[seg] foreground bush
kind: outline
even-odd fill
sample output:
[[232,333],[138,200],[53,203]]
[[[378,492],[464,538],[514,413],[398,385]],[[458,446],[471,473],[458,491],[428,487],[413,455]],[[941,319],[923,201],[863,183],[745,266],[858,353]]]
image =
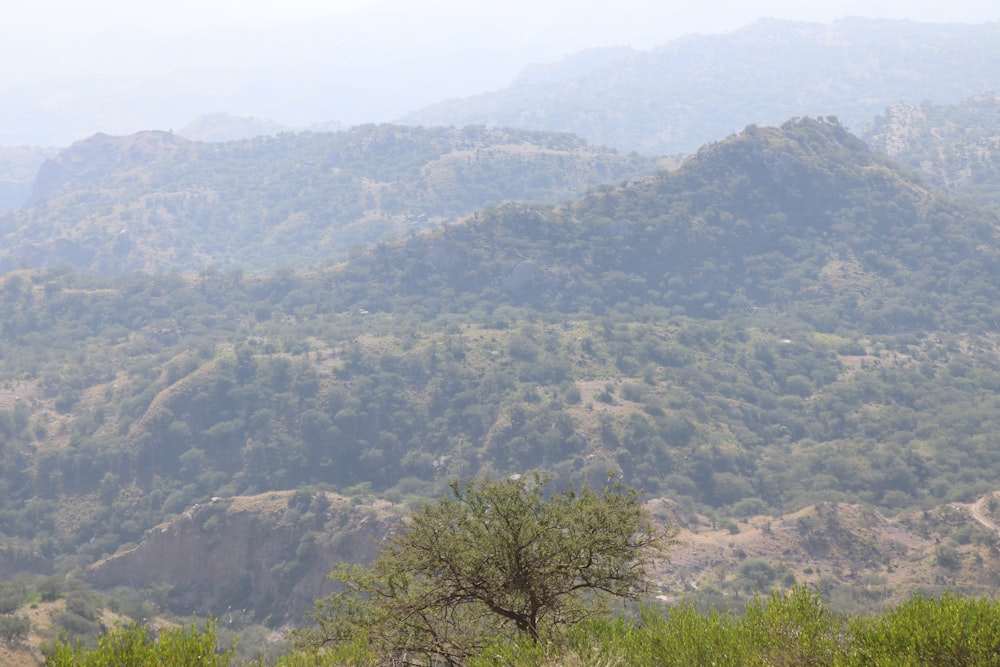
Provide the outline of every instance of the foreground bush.
[[526,647],[497,646],[491,651],[484,651],[479,660],[470,664],[476,667],[499,664],[521,667],[568,665],[690,666],[694,665],[737,666],[752,665],[835,665],[844,654],[843,637],[844,619],[828,611],[817,595],[799,587],[789,592],[778,592],[751,602],[742,614],[712,612],[705,615],[689,604],[682,604],[665,609],[645,609],[637,620],[620,619],[589,622],[576,627],[565,636],[565,642],[554,651],[524,651]]
[[917,596],[895,608],[876,616],[846,617],[830,612],[818,595],[801,587],[787,592],[778,592],[751,602],[742,614],[713,612],[703,615],[693,605],[682,604],[662,610],[645,610],[637,620],[619,619],[587,622],[572,629],[558,646],[540,647],[507,644],[495,645],[470,662],[470,667],[486,667],[500,664],[509,667],[582,667],[588,665],[628,665],[632,667],[711,665],[720,667],[765,666],[897,667],[930,665],[967,666],[1000,666],[1000,603],[990,599],[965,599],[952,594],[934,598]]
[[46,657],[46,667],[227,667],[232,663],[235,652],[235,647],[219,654],[215,621],[210,621],[204,630],[198,630],[193,623],[188,627],[161,630],[155,637],[147,627],[135,624],[117,627],[102,635],[96,648],[89,648],[77,642],[72,645],[65,641],[56,643]]
[[[765,666],[898,667],[931,665],[960,666],[1000,666],[1000,603],[990,599],[965,599],[952,594],[929,598],[918,596],[880,615],[851,617],[832,613],[816,594],[802,587],[753,600],[741,613],[701,613],[691,604],[643,610],[637,618],[592,619],[576,624],[550,642],[501,638],[467,659],[427,661],[422,655],[396,655],[391,665],[449,665],[457,667],[659,667],[709,665],[721,667]],[[217,655],[214,624],[201,631],[192,627],[163,632],[157,642],[141,627],[118,628],[102,638],[96,649],[57,645],[45,664],[58,667],[137,666],[227,667],[233,664],[233,651]],[[272,667],[378,667],[386,664],[360,637],[328,651],[304,650],[280,658]]]
[[916,597],[881,615],[873,617],[860,617],[854,620],[852,634],[852,649],[849,664],[861,666],[934,665],[1000,665],[1000,603],[990,599],[969,599],[949,594],[934,598]]

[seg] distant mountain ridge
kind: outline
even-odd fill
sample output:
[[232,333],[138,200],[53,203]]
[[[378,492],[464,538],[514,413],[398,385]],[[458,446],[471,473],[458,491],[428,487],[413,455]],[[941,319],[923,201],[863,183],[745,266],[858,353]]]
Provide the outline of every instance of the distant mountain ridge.
[[282,266],[309,266],[341,259],[353,245],[371,243],[392,234],[409,234],[508,200],[560,202],[596,185],[650,174],[657,165],[651,160],[590,146],[572,135],[478,128],[449,129],[372,125],[331,133],[286,133],[225,143],[197,143],[168,132],[146,132],[120,137],[99,134],[74,144],[41,166],[25,208],[0,217],[0,270],[62,263],[102,274],[136,271],[198,271],[211,266],[268,272]]
[[595,143],[650,154],[687,153],[739,130],[748,123],[777,124],[792,116],[836,115],[856,133],[885,107],[902,102],[953,102],[983,91],[1000,89],[1000,71],[993,65],[1000,60],[1000,22],[981,25],[933,24],[852,18],[824,24],[763,19],[730,34],[684,37],[647,52],[614,58],[584,69],[576,78],[537,79],[528,72],[508,88],[496,92],[441,102],[402,117],[398,122],[425,125],[480,124],[573,132]]

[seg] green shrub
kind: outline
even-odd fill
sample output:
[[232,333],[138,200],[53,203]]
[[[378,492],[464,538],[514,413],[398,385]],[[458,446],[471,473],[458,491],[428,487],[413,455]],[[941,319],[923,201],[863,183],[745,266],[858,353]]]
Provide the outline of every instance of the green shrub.
[[1000,604],[993,600],[983,599],[966,599],[952,593],[934,598],[918,596],[879,616],[854,618],[851,635],[853,640],[850,659],[844,664],[873,666],[918,665],[1000,665]]
[[135,624],[117,627],[101,636],[97,648],[87,648],[78,642],[71,645],[65,640],[57,642],[46,656],[45,667],[105,667],[111,665],[123,667],[158,667],[165,664],[174,667],[228,667],[235,654],[235,646],[224,652],[217,652],[216,624],[211,620],[201,632],[192,624],[188,627],[162,630],[156,638],[147,627]]

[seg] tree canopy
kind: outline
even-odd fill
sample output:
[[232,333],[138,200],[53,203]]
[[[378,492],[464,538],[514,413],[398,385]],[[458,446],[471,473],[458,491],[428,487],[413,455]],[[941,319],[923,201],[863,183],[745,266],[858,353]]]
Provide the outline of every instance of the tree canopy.
[[342,591],[318,603],[314,616],[318,625],[299,634],[302,645],[318,646],[365,636],[376,651],[399,664],[458,664],[462,657],[497,636],[522,636],[537,641],[561,628],[602,612],[609,597],[635,598],[647,587],[647,567],[672,541],[673,529],[656,527],[643,508],[637,491],[612,482],[599,492],[588,488],[553,491],[548,477],[536,475],[499,480],[483,479],[451,484],[452,495],[424,505],[401,529],[385,541],[372,566],[344,567],[330,575],[345,586]]

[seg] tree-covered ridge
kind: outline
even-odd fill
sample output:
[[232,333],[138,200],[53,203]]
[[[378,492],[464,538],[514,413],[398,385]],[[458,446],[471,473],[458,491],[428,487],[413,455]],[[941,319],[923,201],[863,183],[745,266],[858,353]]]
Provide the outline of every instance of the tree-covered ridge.
[[449,309],[512,303],[566,312],[602,312],[654,305],[692,316],[714,318],[765,308],[795,312],[823,331],[849,324],[871,332],[911,331],[939,326],[956,317],[966,326],[992,327],[993,276],[997,262],[997,216],[949,202],[870,151],[834,120],[798,119],[777,128],[750,127],[739,135],[702,149],[678,170],[622,188],[598,191],[567,207],[557,209],[509,205],[489,212],[480,219],[393,246],[386,246],[329,277],[337,300],[388,311],[419,296],[423,309],[432,308],[434,293],[454,294],[446,303]]
[[0,219],[0,232],[6,249],[0,254],[0,269],[65,264],[100,274],[117,274],[130,271],[195,271],[210,267],[268,271],[283,266],[310,267],[343,256],[350,247],[394,235],[404,236],[508,200],[558,202],[578,195],[591,186],[651,173],[652,161],[590,146],[572,136],[486,128],[430,129],[368,125],[341,132],[284,134],[219,144],[192,142],[165,132],[146,132],[123,137],[97,135],[77,143],[41,166],[28,205]]
[[866,129],[864,135],[869,144],[901,163],[925,175],[930,183],[950,193],[967,195],[995,209],[1000,208],[1000,97],[994,94],[980,94],[956,104],[936,104],[928,102],[893,106],[877,117]]
[[649,154],[687,153],[738,130],[747,123],[776,124],[794,115],[836,114],[856,132],[887,106],[901,100],[951,102],[1000,86],[994,63],[1000,56],[1000,29],[995,22],[982,25],[934,24],[849,18],[826,24],[802,23],[764,19],[729,34],[685,37],[648,51],[602,61],[596,58],[594,67],[568,80],[525,78],[505,89],[458,100],[447,100],[405,116],[401,122],[426,125],[478,123],[573,132],[596,143]]

